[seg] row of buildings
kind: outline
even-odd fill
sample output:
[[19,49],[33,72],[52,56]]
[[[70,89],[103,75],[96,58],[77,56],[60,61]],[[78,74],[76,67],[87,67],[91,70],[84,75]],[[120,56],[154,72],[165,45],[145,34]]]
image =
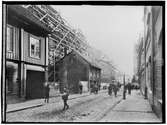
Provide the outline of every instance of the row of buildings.
[[139,83],[141,88],[141,92],[142,92],[146,99],[148,99],[153,110],[161,120],[164,116],[162,116],[162,108],[164,105],[164,99],[163,101],[164,91],[163,84],[164,84],[163,80],[165,76],[163,75],[164,67],[164,52],[163,54],[164,49],[163,46],[165,41],[163,35],[164,35],[163,30],[164,32],[164,23],[162,19],[163,14],[163,10],[162,6],[145,6],[144,9],[144,33],[140,35],[138,42],[137,51],[137,74]]
[[74,30],[67,26],[56,10],[54,10],[51,6],[45,5],[13,5],[3,4],[3,42],[6,45],[2,47],[5,52],[5,81],[3,84],[6,90],[6,104],[16,103],[26,99],[41,98],[44,96],[44,83],[49,81],[50,82],[59,82],[60,93],[64,87],[68,87],[71,93],[78,93],[78,85],[79,81],[82,81],[85,91],[89,91],[91,84],[100,84],[101,80],[101,69],[99,65],[95,61],[90,58],[89,53],[87,53],[87,48],[89,47],[84,40],[79,37],[82,35],[77,35]]

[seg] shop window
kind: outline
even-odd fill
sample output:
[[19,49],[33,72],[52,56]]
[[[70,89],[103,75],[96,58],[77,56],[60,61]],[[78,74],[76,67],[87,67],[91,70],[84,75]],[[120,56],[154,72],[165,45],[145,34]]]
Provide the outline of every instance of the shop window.
[[39,59],[40,57],[40,40],[34,37],[30,36],[30,57],[37,58]]
[[17,85],[18,79],[18,65],[15,63],[11,62],[7,62],[6,69],[6,89],[7,93],[13,93],[11,94],[17,93],[18,87],[18,83]]
[[13,39],[14,35],[14,28],[13,27],[8,25],[7,28],[7,51],[9,52],[13,52],[13,48],[14,40],[13,42],[14,38]]

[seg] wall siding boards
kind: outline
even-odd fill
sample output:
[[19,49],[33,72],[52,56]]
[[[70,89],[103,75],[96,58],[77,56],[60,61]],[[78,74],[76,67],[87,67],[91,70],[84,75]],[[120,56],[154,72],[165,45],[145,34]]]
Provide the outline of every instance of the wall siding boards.
[[30,56],[30,43],[29,38],[31,34],[25,31],[24,32],[24,43],[23,41],[24,45],[24,49],[25,51],[24,56],[24,60],[27,62],[35,64],[44,65],[45,65],[45,38],[41,37],[39,37],[40,39],[40,58],[38,59],[31,57]]

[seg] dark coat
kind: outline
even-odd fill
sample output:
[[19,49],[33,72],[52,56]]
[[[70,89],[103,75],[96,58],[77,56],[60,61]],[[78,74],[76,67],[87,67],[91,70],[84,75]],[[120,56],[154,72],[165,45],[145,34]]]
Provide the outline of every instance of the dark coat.
[[48,98],[49,98],[49,94],[50,88],[48,84],[46,87],[45,85],[45,97]]
[[64,91],[62,95],[62,99],[64,100],[68,100],[69,93],[67,92],[69,91]]

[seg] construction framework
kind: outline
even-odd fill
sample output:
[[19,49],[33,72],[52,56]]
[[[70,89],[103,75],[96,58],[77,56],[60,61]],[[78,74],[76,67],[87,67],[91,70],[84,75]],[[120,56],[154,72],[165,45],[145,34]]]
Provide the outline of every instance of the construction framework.
[[50,6],[48,5],[20,5],[23,7],[28,10],[40,21],[51,30],[51,35],[49,39],[54,41],[55,45],[56,46],[49,46],[50,59],[50,63],[53,64],[64,56],[64,48],[68,49],[67,50],[67,52],[71,52],[73,50],[82,55],[86,56],[90,55],[87,50],[89,47],[86,41],[82,39],[74,29],[69,26],[65,20],[60,16],[59,12],[58,12]]

